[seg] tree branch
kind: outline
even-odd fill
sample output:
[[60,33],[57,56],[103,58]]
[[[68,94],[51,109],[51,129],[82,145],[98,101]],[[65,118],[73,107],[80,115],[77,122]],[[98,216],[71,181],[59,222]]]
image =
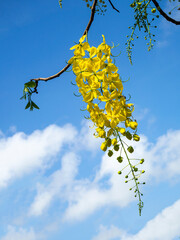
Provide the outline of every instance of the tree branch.
[[180,25],[180,21],[176,21],[176,20],[168,16],[160,7],[157,1],[156,0],[152,0],[152,1],[161,15],[168,21],[169,21],[177,25]]
[[108,0],[111,5],[113,9],[120,13],[120,11],[114,7],[114,6],[111,1],[112,0]]
[[[48,81],[58,77],[63,73],[69,68],[71,64],[67,64],[62,70],[55,74],[49,77],[45,78],[35,78],[30,80],[36,81],[36,85],[38,82],[39,81]],[[96,4],[97,4],[97,0],[94,0],[93,4],[91,8],[91,14],[90,19],[84,32],[83,35],[87,34],[89,30],[94,19]],[[36,93],[37,91],[37,86],[36,88]]]

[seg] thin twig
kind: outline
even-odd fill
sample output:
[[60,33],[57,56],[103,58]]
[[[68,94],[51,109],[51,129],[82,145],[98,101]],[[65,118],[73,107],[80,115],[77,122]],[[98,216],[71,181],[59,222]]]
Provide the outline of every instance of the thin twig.
[[[71,64],[67,64],[62,70],[55,74],[49,77],[45,78],[40,78],[30,79],[37,82],[40,81],[48,81],[58,77],[63,73],[69,68]],[[96,4],[97,4],[97,0],[94,0],[93,4],[91,8],[91,14],[90,19],[84,32],[83,35],[87,34],[87,33],[89,30],[94,19]]]
[[120,11],[114,7],[114,6],[111,1],[112,0],[108,0],[111,5],[113,9],[120,13]]
[[152,0],[152,1],[161,15],[168,21],[169,21],[177,25],[180,25],[180,21],[178,21],[168,16],[160,7],[157,1],[156,0]]

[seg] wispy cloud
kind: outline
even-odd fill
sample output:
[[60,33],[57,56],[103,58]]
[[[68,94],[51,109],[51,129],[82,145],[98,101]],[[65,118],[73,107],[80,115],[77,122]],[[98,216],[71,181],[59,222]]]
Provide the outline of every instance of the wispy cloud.
[[180,213],[180,199],[173,204],[173,205],[166,208],[161,212],[154,218],[146,223],[146,224],[138,233],[133,235],[129,234],[124,230],[112,225],[109,228],[104,226],[100,226],[100,229],[98,235],[93,238],[92,240],[116,240],[114,239],[124,240],[171,240],[175,238],[180,236],[180,223],[179,219]]
[[28,229],[29,230],[22,228],[17,228],[13,226],[8,226],[7,233],[6,235],[1,238],[1,240],[26,240],[24,239],[29,240],[40,240],[42,239],[40,235],[36,235],[36,234],[32,228]]
[[38,193],[32,205],[31,206],[29,213],[31,215],[41,215],[46,208],[48,208],[48,207],[55,197],[60,194],[63,195],[63,189],[66,185],[70,188],[74,187],[72,186],[73,182],[78,170],[79,161],[78,156],[74,153],[70,152],[66,154],[65,154],[62,159],[62,167],[61,169],[56,171],[52,174],[50,178],[50,182],[46,187],[41,184],[38,184],[37,187]]

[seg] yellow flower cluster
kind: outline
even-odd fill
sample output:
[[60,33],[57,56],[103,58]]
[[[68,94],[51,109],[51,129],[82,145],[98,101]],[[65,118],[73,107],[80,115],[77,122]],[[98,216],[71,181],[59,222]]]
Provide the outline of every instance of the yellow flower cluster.
[[[127,150],[131,155],[134,151],[132,146],[128,146],[126,151],[124,143],[120,137],[124,136],[129,140],[139,141],[140,137],[136,134],[137,122],[133,120],[132,114],[134,107],[132,103],[127,103],[126,98],[123,94],[123,87],[122,82],[118,73],[118,69],[111,59],[111,51],[112,47],[106,44],[105,38],[102,34],[103,42],[97,47],[90,47],[86,36],[83,36],[76,45],[69,49],[74,50],[74,55],[68,62],[72,65],[72,69],[76,77],[76,83],[83,98],[83,100],[87,105],[86,110],[90,113],[90,118],[93,122],[96,129],[95,136],[105,139],[104,140],[100,148],[105,152],[109,146],[114,148],[108,151],[108,156],[112,158],[113,152],[112,150],[120,152],[120,154],[117,159],[120,164],[124,161],[121,155],[122,150],[124,151],[127,161],[127,165],[117,173],[120,174],[129,166],[131,171],[125,176],[126,180],[125,183],[133,179],[135,184],[130,190],[134,189],[135,197],[138,196],[139,202],[139,212],[140,216],[143,205],[141,198],[142,195],[139,189],[139,177],[146,171],[142,170],[139,170],[137,166],[143,163],[144,159],[132,159],[128,157]],[[127,129],[134,130],[133,134]],[[134,160],[139,162],[134,165]]]
[[[96,137],[104,138],[106,140],[101,144],[101,148],[104,152],[109,147],[118,143],[116,139],[111,141],[111,137],[112,135],[116,136],[115,132],[117,131],[124,136],[126,132],[125,128],[129,127],[134,130],[137,128],[137,122],[132,120],[132,113],[134,109],[133,104],[126,102],[126,97],[122,95],[123,89],[122,82],[118,73],[117,74],[118,69],[111,59],[111,51],[112,47],[106,44],[104,35],[102,35],[104,41],[97,47],[90,47],[85,34],[75,46],[71,47],[70,50],[74,50],[74,56],[68,62],[72,65],[72,69],[76,76],[76,83],[79,88],[79,91],[83,97],[83,101],[87,103],[87,110],[90,114],[90,118],[93,122],[96,129]],[[124,124],[124,128],[119,126],[120,123]],[[102,103],[103,107],[99,107],[100,103]],[[138,139],[136,134],[136,139]],[[129,132],[128,133],[132,136]]]

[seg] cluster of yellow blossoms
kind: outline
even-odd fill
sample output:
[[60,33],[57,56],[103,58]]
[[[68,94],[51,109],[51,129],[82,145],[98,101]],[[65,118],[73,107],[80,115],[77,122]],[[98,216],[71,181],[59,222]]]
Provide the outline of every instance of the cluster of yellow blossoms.
[[[90,47],[85,34],[75,46],[71,47],[70,50],[74,50],[74,56],[67,62],[72,65],[72,69],[76,77],[76,83],[83,98],[83,100],[87,105],[86,109],[90,115],[89,119],[91,119],[94,124],[95,130],[95,136],[104,139],[101,148],[104,152],[109,147],[113,146],[114,151],[120,151],[120,156],[116,158],[120,164],[123,160],[121,153],[122,148],[127,158],[130,170],[129,174],[124,177],[127,179],[131,174],[132,179],[126,180],[126,183],[133,179],[135,181],[135,194],[139,196],[139,206],[140,212],[143,205],[140,196],[142,195],[139,190],[138,185],[139,184],[138,179],[144,171],[140,171],[136,166],[143,163],[145,159],[138,159],[139,163],[135,165],[132,164],[127,152],[132,153],[134,150],[132,146],[128,146],[126,150],[124,144],[121,138],[123,136],[130,140],[140,141],[140,137],[136,134],[137,122],[133,119],[132,114],[134,107],[132,103],[127,103],[126,98],[123,94],[123,86],[119,74],[117,73],[118,69],[111,59],[111,51],[112,47],[106,44],[105,38],[102,34],[103,42],[97,47]],[[110,158],[113,154],[113,151],[109,150],[108,155]],[[132,134],[128,129],[134,130]],[[122,170],[117,173],[121,174]]]
[[[90,118],[94,123],[96,127],[96,136],[98,137],[105,138],[105,142],[101,146],[101,148],[104,152],[110,144],[110,137],[115,134],[115,131],[117,131],[123,135],[126,135],[126,130],[122,127],[118,127],[119,123],[124,123],[126,128],[129,127],[134,130],[137,128],[137,122],[132,120],[132,113],[134,109],[133,104],[129,103],[126,103],[126,97],[122,95],[123,89],[122,82],[118,73],[117,74],[118,69],[112,61],[111,56],[111,46],[107,45],[105,41],[105,37],[103,35],[103,42],[97,47],[90,47],[89,43],[86,40],[85,42],[86,36],[85,34],[78,42],[80,43],[70,48],[70,50],[74,50],[74,55],[69,61],[70,64],[72,64],[72,69],[76,76],[76,83],[79,88],[79,91],[83,97],[83,101],[87,103],[87,109],[90,114]],[[104,103],[104,108],[100,108],[99,103]],[[133,139],[138,140],[139,138],[136,133]],[[117,141],[113,140],[112,142],[114,145]]]

